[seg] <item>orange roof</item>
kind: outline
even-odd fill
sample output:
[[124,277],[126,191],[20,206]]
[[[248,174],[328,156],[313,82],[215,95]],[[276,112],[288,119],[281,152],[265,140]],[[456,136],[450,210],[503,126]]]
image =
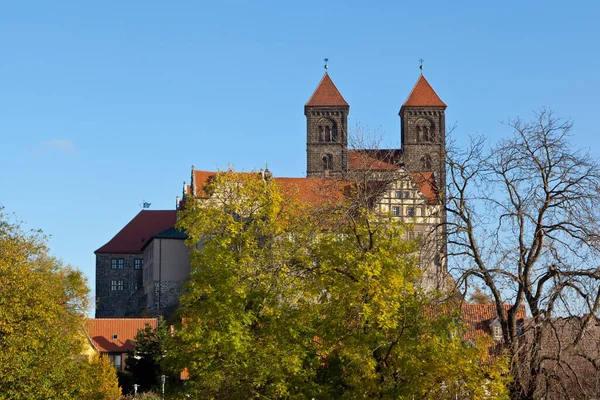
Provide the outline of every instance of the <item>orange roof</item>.
[[379,160],[366,154],[366,153],[359,150],[352,150],[348,152],[349,156],[349,164],[350,170],[375,170],[379,171],[384,170],[392,171],[399,170],[400,167],[391,164],[384,161]]
[[436,93],[428,82],[422,74],[420,76],[417,82],[402,107],[418,107],[422,106],[439,107],[446,107],[446,105],[440,98]]
[[437,191],[437,187],[435,181],[435,177],[433,172],[419,172],[415,173],[409,173],[420,191],[428,201],[431,204],[439,204]]
[[156,330],[157,324],[156,318],[140,318],[132,319],[122,318],[110,319],[88,319],[86,322],[87,331],[95,347],[101,352],[125,352],[129,350],[133,350],[133,342],[138,331],[145,328],[147,323]]
[[[467,330],[467,337],[471,338],[477,336],[485,334],[491,334],[490,323],[497,317],[496,306],[494,303],[484,304],[475,304],[463,303],[461,309],[462,319],[466,326]],[[517,319],[522,320],[526,318],[525,308],[522,305],[517,312]],[[507,304],[502,305],[507,312],[511,306]]]
[[305,106],[349,106],[347,102],[344,99],[327,73],[325,74],[311,97]]
[[[319,204],[332,199],[337,200],[341,199],[343,191],[340,189],[348,183],[320,178],[297,178],[275,177],[271,179],[281,187],[284,196],[292,197],[299,201],[311,204]],[[196,196],[202,198],[209,198],[208,194],[204,191],[204,187],[209,180],[218,173],[217,172],[194,170],[194,183]],[[332,185],[337,186],[332,189]]]
[[141,250],[145,243],[152,238],[152,236],[169,228],[175,225],[176,221],[176,210],[142,210],[107,243],[95,251],[95,253],[111,253],[130,254],[141,253]]

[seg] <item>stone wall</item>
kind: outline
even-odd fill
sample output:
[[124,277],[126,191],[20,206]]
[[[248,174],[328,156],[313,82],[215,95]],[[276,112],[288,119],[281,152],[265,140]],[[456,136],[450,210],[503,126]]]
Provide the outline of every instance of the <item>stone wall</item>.
[[[143,269],[135,270],[135,259],[142,259],[142,253],[139,254],[96,254],[96,318],[113,318],[136,317],[141,315],[140,306],[138,297],[143,295],[142,277]],[[123,269],[118,268],[116,269],[111,268],[111,260],[123,260]]]

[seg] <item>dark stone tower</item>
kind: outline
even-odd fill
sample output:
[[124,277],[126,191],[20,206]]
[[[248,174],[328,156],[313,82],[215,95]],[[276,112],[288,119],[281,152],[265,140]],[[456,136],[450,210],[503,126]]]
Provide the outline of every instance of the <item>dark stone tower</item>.
[[340,176],[346,173],[348,169],[348,152],[347,119],[350,108],[326,72],[315,91],[305,106],[305,115],[307,119],[307,177]]
[[411,172],[421,172],[430,171],[434,173],[435,181],[442,197],[445,188],[446,178],[445,158],[446,154],[445,139],[445,113],[446,105],[435,92],[423,75],[421,75],[412,91],[401,108],[399,113],[401,120],[401,141],[405,167]]

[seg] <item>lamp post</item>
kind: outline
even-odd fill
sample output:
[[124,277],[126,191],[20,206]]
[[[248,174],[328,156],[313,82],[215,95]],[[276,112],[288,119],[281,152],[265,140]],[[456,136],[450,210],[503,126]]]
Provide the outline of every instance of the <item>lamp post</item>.
[[165,375],[161,375],[161,392],[162,394],[161,399],[165,400],[164,399],[165,391],[165,385],[166,377]]

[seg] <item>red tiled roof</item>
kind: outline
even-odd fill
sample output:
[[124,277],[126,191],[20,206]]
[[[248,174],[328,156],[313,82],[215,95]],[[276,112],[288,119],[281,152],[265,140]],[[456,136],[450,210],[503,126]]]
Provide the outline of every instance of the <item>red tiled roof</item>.
[[[129,350],[133,350],[133,342],[138,331],[145,328],[147,323],[156,330],[157,322],[156,318],[146,318],[128,319],[124,318],[112,319],[88,319],[86,322],[86,329],[95,347],[101,352],[125,352]],[[117,339],[113,339],[113,335],[117,335]]]
[[402,107],[417,107],[421,106],[442,107],[446,107],[446,105],[440,98],[436,93],[428,82],[422,74],[418,80]]
[[380,171],[384,170],[391,171],[399,170],[401,167],[390,164],[384,161],[379,160],[364,153],[359,150],[352,150],[348,152],[349,158],[349,164],[350,170],[367,170]]
[[327,73],[325,74],[311,97],[305,106],[349,106],[347,102],[344,99]]
[[[313,204],[319,204],[332,199],[337,200],[341,199],[343,194],[342,187],[348,184],[348,183],[320,178],[297,178],[275,177],[273,179],[281,188],[284,195],[302,202]],[[194,183],[196,196],[202,198],[207,198],[210,196],[203,190],[206,184],[217,172],[194,170]]]
[[[461,309],[462,319],[466,326],[467,330],[466,334],[468,338],[471,338],[482,335],[487,335],[491,334],[490,323],[497,317],[496,306],[494,303],[486,304],[475,304],[463,303]],[[521,306],[518,311],[517,316],[518,321],[526,318],[525,307]],[[511,306],[507,304],[502,305],[507,312]]]
[[142,210],[107,243],[95,251],[95,253],[112,253],[131,254],[140,253],[143,246],[152,236],[173,226],[176,222],[176,210]]
[[410,173],[413,180],[417,186],[419,190],[424,196],[430,204],[438,204],[439,202],[437,191],[437,187],[435,181],[435,177],[433,172],[419,172],[415,173]]

